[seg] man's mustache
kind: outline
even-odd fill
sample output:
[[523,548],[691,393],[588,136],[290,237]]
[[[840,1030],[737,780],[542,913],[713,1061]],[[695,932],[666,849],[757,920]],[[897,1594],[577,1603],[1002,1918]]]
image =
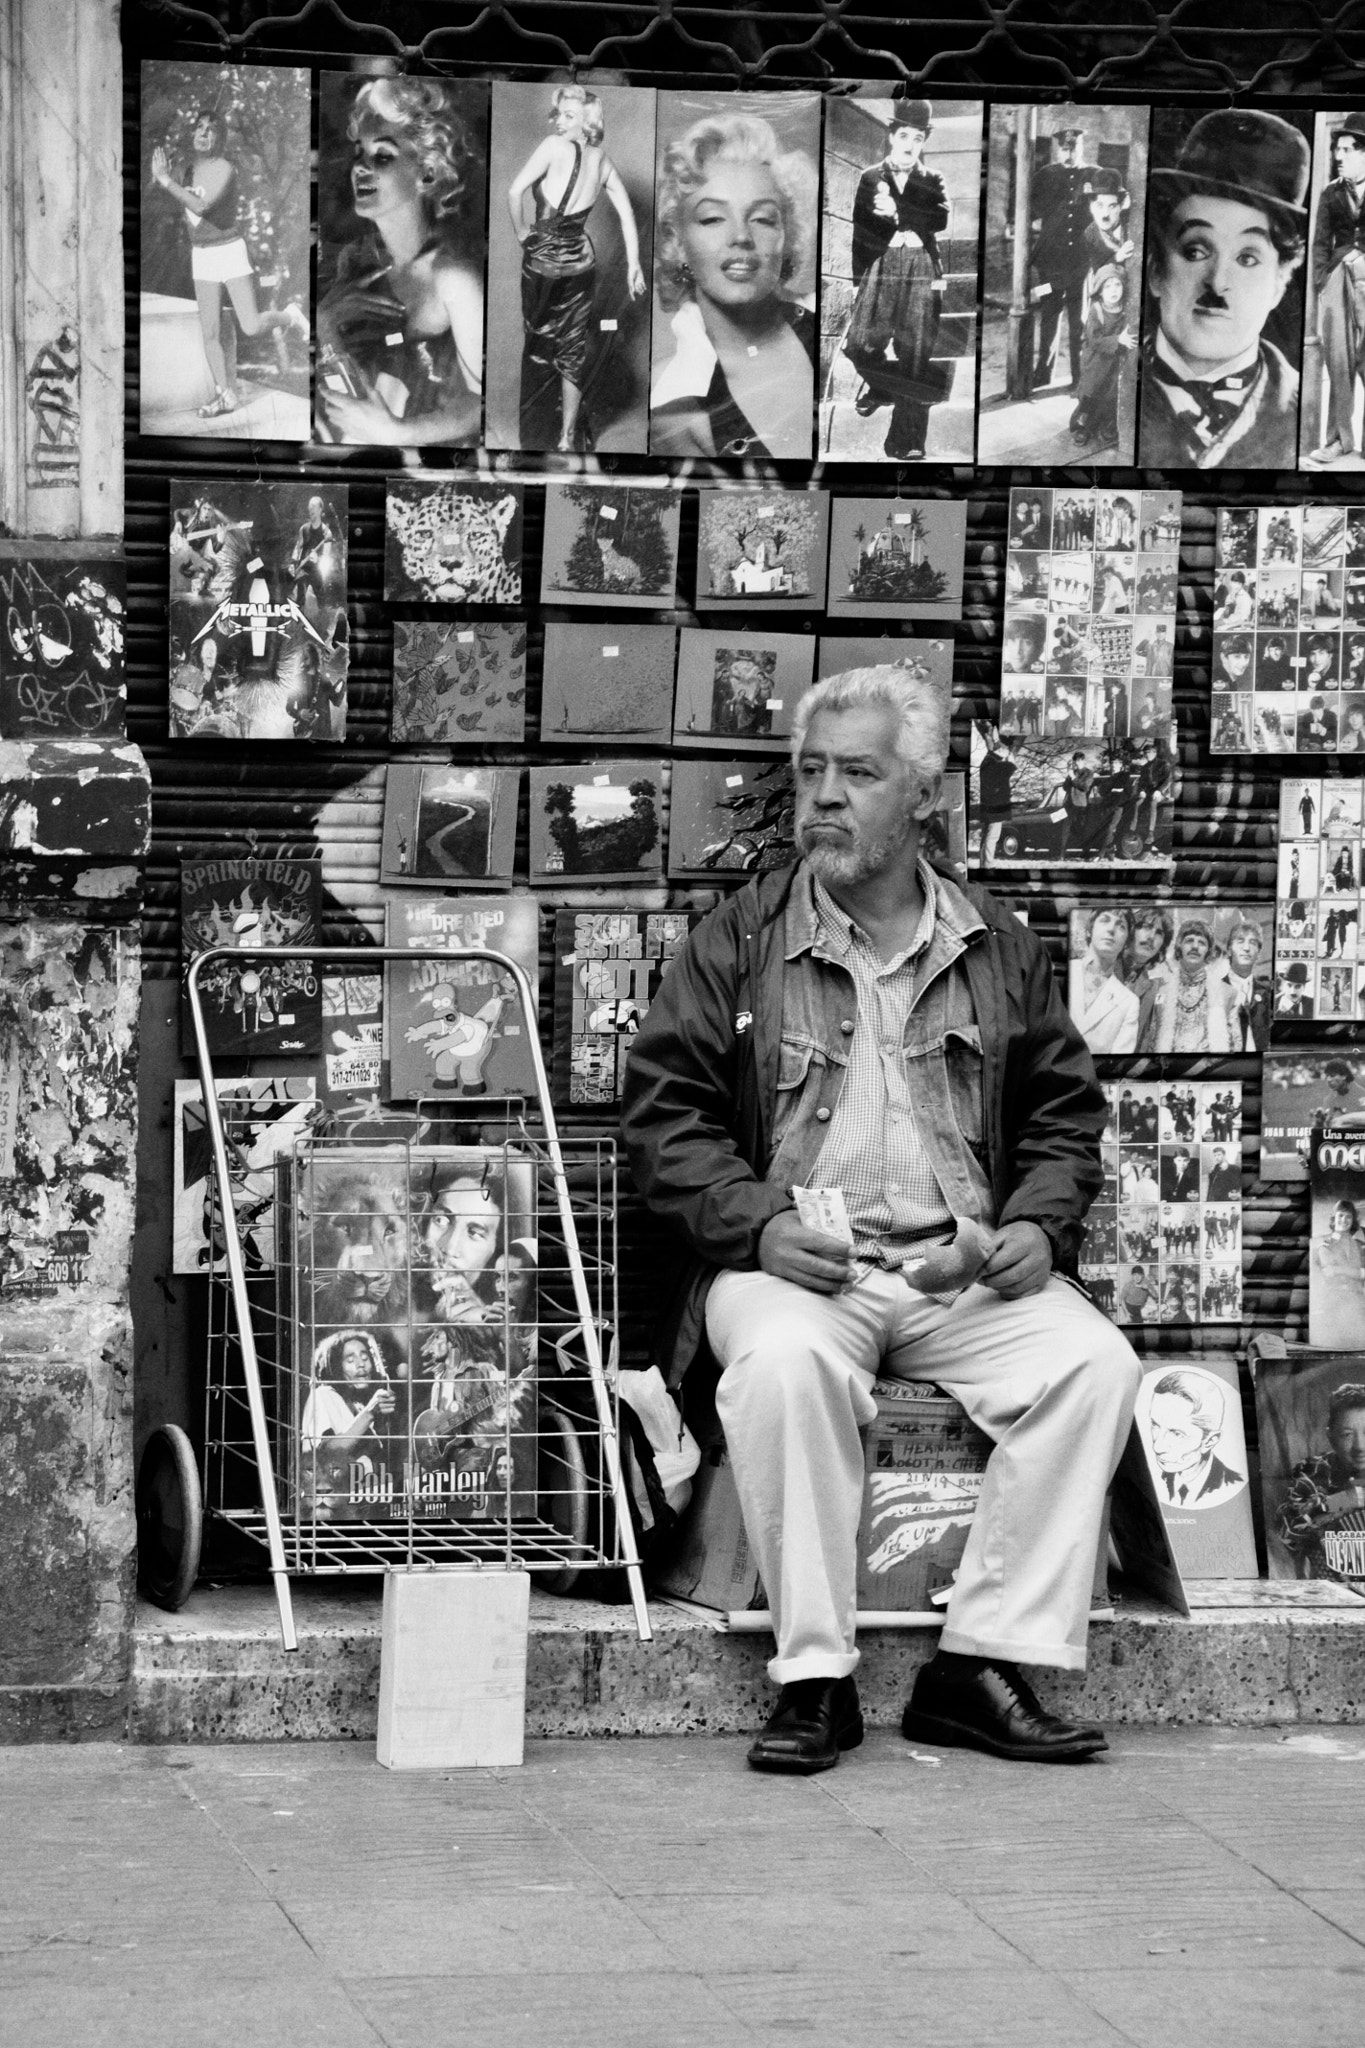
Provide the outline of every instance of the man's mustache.
[[1210,285],[1206,284],[1201,288],[1196,309],[1227,311],[1228,305],[1226,297]]

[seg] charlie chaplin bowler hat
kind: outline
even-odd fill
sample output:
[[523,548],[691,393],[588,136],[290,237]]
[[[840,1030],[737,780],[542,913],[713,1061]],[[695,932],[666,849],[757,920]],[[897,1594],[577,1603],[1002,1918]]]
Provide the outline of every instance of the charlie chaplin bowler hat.
[[910,128],[926,135],[932,130],[932,110],[929,102],[921,98],[894,102],[889,128],[891,132],[903,128]]
[[1176,197],[1196,190],[1268,209],[1301,226],[1306,217],[1303,201],[1308,182],[1310,154],[1307,142],[1297,129],[1275,115],[1254,110],[1224,109],[1206,115],[1189,130],[1173,168],[1153,168],[1150,178]]
[[1339,125],[1332,128],[1330,134],[1333,143],[1343,136],[1349,136],[1361,143],[1365,143],[1365,112],[1351,112]]

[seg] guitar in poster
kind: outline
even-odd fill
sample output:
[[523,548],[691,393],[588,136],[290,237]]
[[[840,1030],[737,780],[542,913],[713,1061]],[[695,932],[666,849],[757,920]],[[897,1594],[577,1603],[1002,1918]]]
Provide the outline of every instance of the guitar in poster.
[[[321,866],[315,861],[228,859],[181,862],[181,946],[187,971],[196,953],[221,947],[290,947],[316,945],[321,937]],[[254,1058],[269,1055],[312,1055],[322,1052],[321,984],[314,962],[254,960],[237,965],[226,959],[216,962],[198,978],[209,1050],[212,1054]],[[188,996],[182,1010],[182,1047],[188,1055],[196,1050]]]
[[[512,977],[491,960],[443,960],[427,958],[410,966],[389,964],[387,1014],[391,1099],[402,1102],[435,1097],[535,1097],[536,1077],[528,1034],[536,1029],[534,1016],[527,1018]],[[388,905],[388,944],[415,948],[480,947],[507,954],[522,967],[535,993],[538,974],[538,905],[527,896],[415,898],[395,893]]]

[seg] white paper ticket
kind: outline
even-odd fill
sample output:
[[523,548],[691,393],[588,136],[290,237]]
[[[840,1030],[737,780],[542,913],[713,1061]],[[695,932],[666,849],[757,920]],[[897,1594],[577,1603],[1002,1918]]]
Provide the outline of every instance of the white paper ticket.
[[854,1241],[843,1190],[839,1188],[814,1188],[792,1187],[800,1222],[804,1227],[849,1244]]

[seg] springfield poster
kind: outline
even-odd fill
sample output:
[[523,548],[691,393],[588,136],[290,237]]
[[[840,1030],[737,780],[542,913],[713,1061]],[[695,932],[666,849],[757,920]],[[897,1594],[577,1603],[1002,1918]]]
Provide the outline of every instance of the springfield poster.
[[[309,946],[321,937],[321,867],[316,861],[228,859],[181,862],[182,956],[187,973],[195,954],[217,948]],[[220,959],[198,978],[209,1048],[213,1054],[253,1058],[268,1055],[314,1055],[322,1052],[322,1011],[320,982],[315,963],[254,958],[239,965]],[[196,1050],[188,994],[182,1006],[181,1044],[187,1056]]]

